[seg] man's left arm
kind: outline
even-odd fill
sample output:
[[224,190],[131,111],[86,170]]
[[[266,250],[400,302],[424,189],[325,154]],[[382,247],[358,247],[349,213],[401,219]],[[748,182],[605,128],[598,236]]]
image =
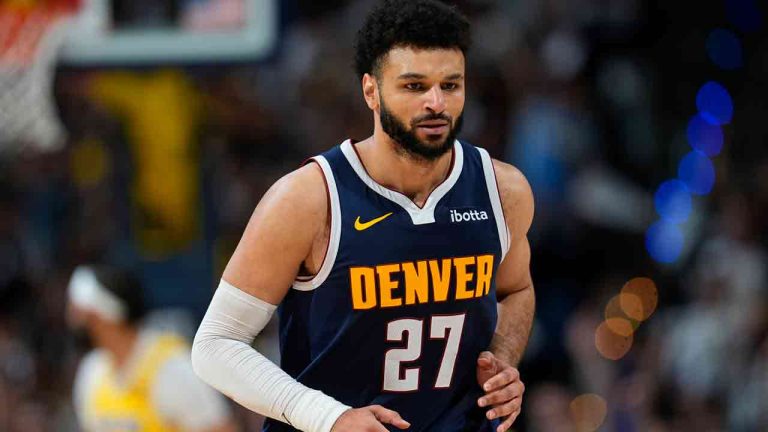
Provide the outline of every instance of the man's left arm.
[[530,262],[531,252],[527,234],[533,220],[534,206],[532,191],[526,179],[519,170],[510,165],[494,161],[500,197],[509,233],[510,243],[509,249],[497,272],[496,279],[496,291],[499,302],[499,316],[496,332],[492,341],[490,350],[497,357],[516,367],[522,358],[529,336],[533,320],[535,305],[535,298],[530,270]]
[[496,274],[496,291],[499,302],[499,313],[497,327],[488,352],[482,352],[478,360],[477,377],[486,394],[478,400],[479,406],[488,407],[488,418],[503,418],[502,424],[496,429],[500,432],[508,430],[520,412],[524,387],[516,368],[522,357],[527,344],[533,320],[535,305],[535,298],[530,270],[530,249],[527,234],[532,222],[534,210],[533,196],[529,184],[521,172],[512,166],[498,161],[493,161],[502,205],[510,240],[509,249]]

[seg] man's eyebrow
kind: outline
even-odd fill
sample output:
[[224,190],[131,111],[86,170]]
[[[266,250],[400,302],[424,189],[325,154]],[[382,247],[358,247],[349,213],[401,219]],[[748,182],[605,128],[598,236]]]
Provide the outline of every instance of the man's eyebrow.
[[397,79],[425,79],[426,77],[427,76],[418,73],[414,73],[412,72],[410,73],[405,73],[400,75]]
[[[425,79],[426,76],[422,74],[411,72],[405,73],[398,76],[397,79],[405,80],[412,79]],[[452,81],[459,80],[463,78],[463,74],[459,73],[455,73],[447,76],[444,79],[448,81]]]

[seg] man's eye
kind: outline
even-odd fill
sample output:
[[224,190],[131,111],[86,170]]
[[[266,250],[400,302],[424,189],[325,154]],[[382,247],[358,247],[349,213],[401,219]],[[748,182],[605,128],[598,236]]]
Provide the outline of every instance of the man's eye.
[[421,84],[419,83],[408,83],[404,86],[409,90],[421,90],[422,88]]
[[458,84],[454,83],[446,83],[442,85],[442,89],[445,90],[454,90],[458,88]]

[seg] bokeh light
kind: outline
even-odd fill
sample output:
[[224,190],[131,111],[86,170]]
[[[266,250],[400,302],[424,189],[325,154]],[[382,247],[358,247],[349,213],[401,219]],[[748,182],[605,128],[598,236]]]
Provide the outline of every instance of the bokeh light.
[[610,299],[605,308],[604,313],[605,322],[611,331],[621,336],[630,336],[636,330],[639,325],[639,321],[630,318],[624,311],[621,305],[619,294]]
[[595,335],[595,346],[600,355],[609,360],[618,360],[622,358],[628,353],[632,346],[633,341],[633,337],[631,333],[627,336],[621,335],[611,330],[607,322],[603,321],[596,330]]
[[683,248],[684,238],[682,233],[678,226],[673,223],[667,221],[661,220],[650,226],[646,233],[646,248],[653,259],[661,263],[673,263],[680,255]]
[[575,428],[575,432],[593,432],[599,429],[604,422],[607,415],[607,403],[604,398],[596,394],[584,394],[575,398],[570,405],[570,412]]
[[733,114],[733,104],[731,96],[725,87],[713,81],[710,81],[703,85],[697,95],[696,103],[700,113],[704,119],[712,124],[719,125],[727,124],[731,121]]
[[653,314],[658,304],[658,290],[653,280],[643,277],[639,277],[632,279],[625,284],[621,291],[619,303],[622,310],[629,318],[639,321],[645,321]]
[[730,31],[722,29],[714,29],[707,38],[706,44],[707,52],[711,60],[717,65],[723,69],[732,70],[740,68],[743,64],[742,49],[740,41],[736,35]]
[[685,183],[679,180],[675,179],[664,182],[660,185],[654,197],[656,210],[662,218],[671,222],[682,222],[686,220],[690,214],[692,207],[692,201],[690,193]]
[[726,13],[728,20],[742,31],[747,32],[753,32],[758,30],[762,27],[763,23],[762,13],[758,7],[755,0],[726,0]]
[[704,119],[702,116],[697,114],[689,122],[687,130],[687,135],[688,141],[692,148],[698,150],[711,157],[718,155],[722,149],[724,142],[724,135],[720,126],[712,124]]
[[615,334],[622,337],[629,337],[633,335],[637,327],[637,321],[630,321],[629,319],[620,317],[613,317],[605,320],[605,323],[609,330]]
[[711,160],[702,152],[695,150],[686,155],[681,161],[678,168],[678,177],[692,194],[701,195],[705,195],[711,192],[715,182],[715,169]]

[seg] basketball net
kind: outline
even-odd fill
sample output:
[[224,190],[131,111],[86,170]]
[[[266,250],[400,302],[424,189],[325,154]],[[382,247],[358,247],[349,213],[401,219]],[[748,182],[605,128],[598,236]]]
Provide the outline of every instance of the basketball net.
[[52,89],[57,54],[64,40],[77,4],[74,0],[0,0],[0,155],[6,155],[28,145],[43,152],[61,148],[65,139],[65,131],[56,113]]

